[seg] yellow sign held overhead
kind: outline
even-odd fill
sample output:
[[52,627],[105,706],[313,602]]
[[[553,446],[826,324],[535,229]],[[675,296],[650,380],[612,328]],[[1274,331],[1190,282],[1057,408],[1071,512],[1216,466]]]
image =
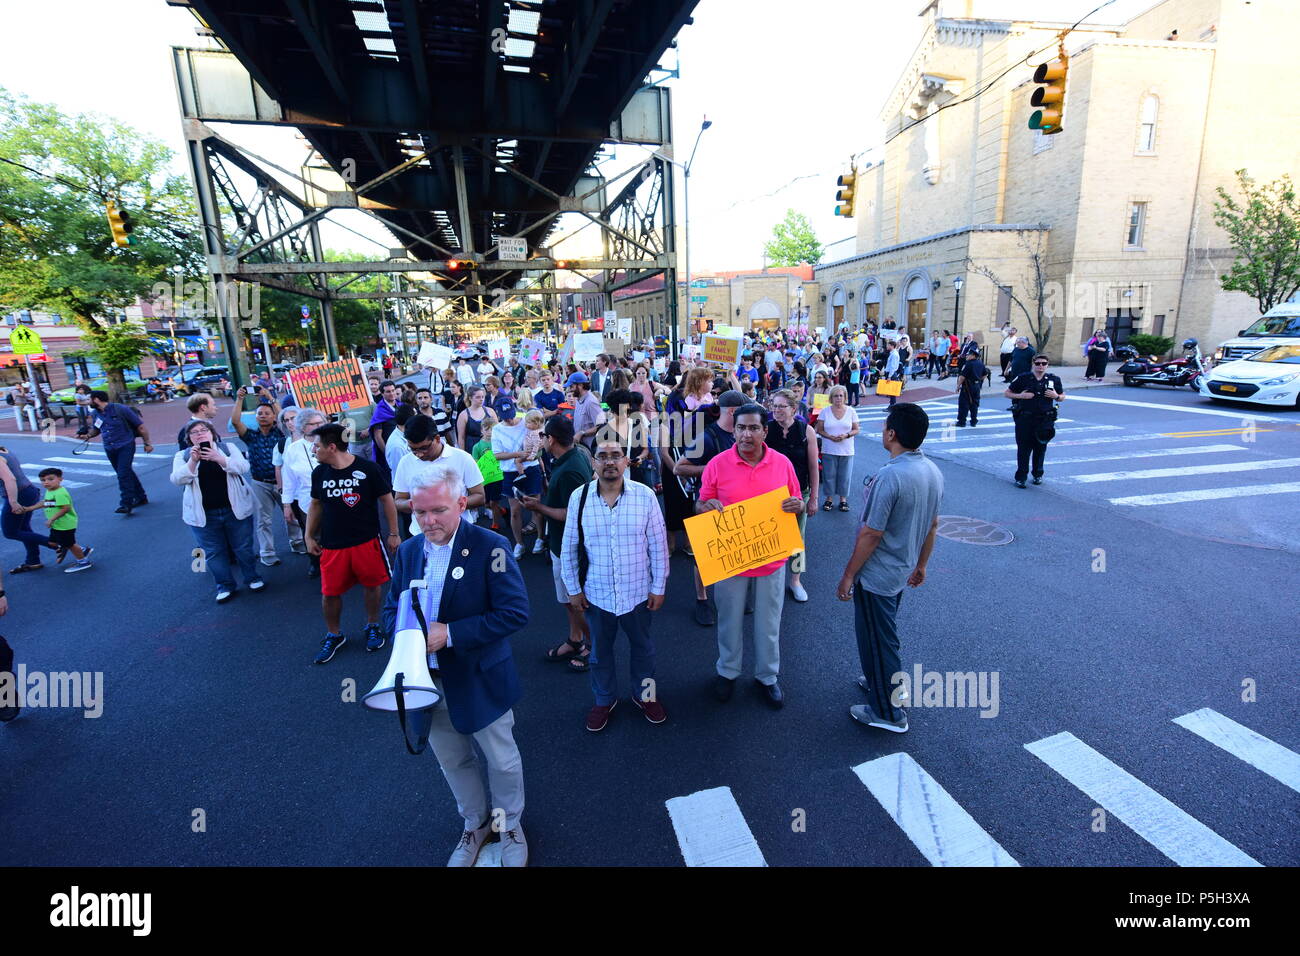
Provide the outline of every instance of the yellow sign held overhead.
[[40,336],[32,330],[22,326],[18,326],[10,333],[10,341],[14,354],[21,355],[33,355],[40,354],[45,351]]

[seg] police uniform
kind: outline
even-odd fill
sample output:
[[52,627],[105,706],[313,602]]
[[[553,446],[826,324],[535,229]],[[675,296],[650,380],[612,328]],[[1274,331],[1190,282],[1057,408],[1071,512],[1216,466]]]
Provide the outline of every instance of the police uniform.
[[964,428],[969,413],[971,427],[977,425],[982,385],[987,370],[976,353],[971,353],[959,371],[960,381],[958,395],[957,425]]
[[1031,471],[1030,465],[1032,456],[1032,476],[1039,480],[1043,475],[1046,444],[1044,437],[1049,441],[1054,432],[1056,413],[1055,401],[1044,396],[1050,386],[1059,397],[1064,394],[1061,381],[1055,374],[1045,373],[1040,381],[1030,372],[1017,377],[1010,383],[1009,390],[1014,393],[1032,392],[1035,398],[1014,400],[1015,437],[1017,448],[1017,468],[1014,480],[1022,483]]

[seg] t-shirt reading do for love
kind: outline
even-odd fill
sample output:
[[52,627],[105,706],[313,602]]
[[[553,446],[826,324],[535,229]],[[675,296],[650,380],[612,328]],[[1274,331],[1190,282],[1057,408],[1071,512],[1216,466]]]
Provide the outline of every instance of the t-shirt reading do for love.
[[356,546],[379,536],[380,528],[377,500],[392,490],[377,463],[357,457],[347,468],[338,469],[322,464],[313,469],[311,497],[321,502],[322,513],[320,531],[322,549],[340,549]]

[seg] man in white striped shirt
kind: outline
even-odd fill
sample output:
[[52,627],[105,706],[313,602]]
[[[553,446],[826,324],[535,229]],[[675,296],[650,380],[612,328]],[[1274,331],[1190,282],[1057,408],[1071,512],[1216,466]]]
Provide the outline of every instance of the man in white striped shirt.
[[589,661],[595,704],[587,716],[587,730],[597,733],[605,727],[618,699],[614,642],[621,627],[629,641],[632,700],[651,723],[660,724],[667,718],[658,697],[655,675],[655,650],[649,627],[649,613],[662,607],[669,567],[667,537],[663,515],[653,491],[643,484],[624,480],[629,461],[616,434],[599,436],[595,458],[597,481],[575,489],[569,500],[561,554],[562,578],[573,606],[584,612],[593,641]]

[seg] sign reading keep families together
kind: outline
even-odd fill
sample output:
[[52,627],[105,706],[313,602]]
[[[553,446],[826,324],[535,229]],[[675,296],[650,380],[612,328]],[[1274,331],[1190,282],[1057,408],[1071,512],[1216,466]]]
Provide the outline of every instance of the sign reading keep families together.
[[691,544],[702,581],[705,586],[789,556],[804,549],[795,515],[782,511],[782,503],[789,496],[787,488],[779,488],[728,506],[721,511],[711,511],[685,519],[684,526]]

